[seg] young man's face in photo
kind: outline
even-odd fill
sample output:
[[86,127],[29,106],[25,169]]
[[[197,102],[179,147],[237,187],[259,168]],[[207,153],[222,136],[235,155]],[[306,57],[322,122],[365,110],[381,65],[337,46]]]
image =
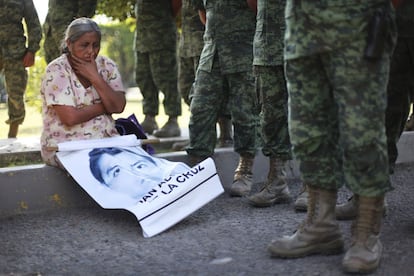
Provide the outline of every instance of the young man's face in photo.
[[157,167],[153,160],[150,158],[142,156],[127,151],[123,151],[117,154],[113,155],[105,153],[100,157],[99,163],[99,167],[102,173],[102,177],[107,186],[113,190],[133,196],[143,195],[150,190],[156,185],[163,180],[163,173],[161,172],[162,168]]

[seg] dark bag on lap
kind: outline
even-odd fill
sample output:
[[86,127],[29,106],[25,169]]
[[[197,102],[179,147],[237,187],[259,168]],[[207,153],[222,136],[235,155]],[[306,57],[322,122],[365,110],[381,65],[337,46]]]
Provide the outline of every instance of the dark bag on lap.
[[[120,135],[124,135],[135,134],[138,140],[139,139],[147,139],[147,137],[142,127],[139,123],[135,115],[136,114],[133,114],[126,118],[119,118],[115,120],[115,126]],[[142,145],[142,148],[151,155],[155,153],[154,149],[151,145],[147,144],[146,145]]]

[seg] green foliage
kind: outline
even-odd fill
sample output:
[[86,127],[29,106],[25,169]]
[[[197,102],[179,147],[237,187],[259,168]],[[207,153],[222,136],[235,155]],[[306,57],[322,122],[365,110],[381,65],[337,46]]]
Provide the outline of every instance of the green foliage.
[[[42,100],[40,95],[41,83],[47,65],[44,56],[44,51],[42,46],[41,49],[36,53],[35,64],[28,69],[28,82],[25,95],[25,100],[27,105],[37,107],[40,113],[42,104]],[[41,45],[43,45],[43,41],[42,39]]]
[[100,26],[102,31],[102,35],[103,39],[101,43],[101,54],[107,56],[115,61],[117,64],[123,79],[124,85],[127,87],[136,86],[135,79],[135,71],[134,66],[135,58],[133,49],[134,43],[134,34],[133,29],[134,23],[129,20],[124,21],[126,22],[118,23],[113,23]]
[[[99,0],[97,6],[96,10],[96,14],[103,14],[110,18],[117,20],[123,21],[131,17],[135,17],[134,10],[136,0]],[[159,0],[155,0],[153,1],[157,1]]]

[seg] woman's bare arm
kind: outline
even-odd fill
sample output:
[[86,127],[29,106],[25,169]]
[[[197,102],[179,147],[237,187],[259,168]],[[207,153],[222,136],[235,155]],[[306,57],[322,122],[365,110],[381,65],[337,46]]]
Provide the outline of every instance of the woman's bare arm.
[[104,106],[100,103],[90,105],[78,108],[76,107],[64,105],[52,105],[59,118],[63,124],[70,127],[90,120],[98,116],[106,113]]

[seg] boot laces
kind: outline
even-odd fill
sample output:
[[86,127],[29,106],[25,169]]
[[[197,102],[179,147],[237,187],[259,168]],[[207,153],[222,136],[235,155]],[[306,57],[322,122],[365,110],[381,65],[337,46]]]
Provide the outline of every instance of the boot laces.
[[[262,190],[266,189],[271,192],[271,188],[276,186],[282,186],[285,184],[286,174],[284,166],[285,168],[285,161],[278,158],[271,158],[270,160],[268,177],[265,183],[264,187],[262,187]],[[273,182],[277,181],[273,184],[275,185],[272,185]]]
[[316,197],[320,196],[319,195],[317,191],[314,191],[313,189],[308,191],[308,199],[307,216],[305,220],[300,224],[299,229],[304,230],[306,230],[306,228],[308,225],[312,225],[315,217],[316,217],[319,211],[319,210]]
[[366,204],[368,203],[362,204],[359,200],[358,205],[358,213],[357,217],[354,221],[351,226],[351,231],[353,238],[353,243],[357,243],[361,242],[362,243],[371,235],[378,235],[380,226],[382,213],[381,214],[382,208],[378,208],[378,202],[372,202],[372,204]]

